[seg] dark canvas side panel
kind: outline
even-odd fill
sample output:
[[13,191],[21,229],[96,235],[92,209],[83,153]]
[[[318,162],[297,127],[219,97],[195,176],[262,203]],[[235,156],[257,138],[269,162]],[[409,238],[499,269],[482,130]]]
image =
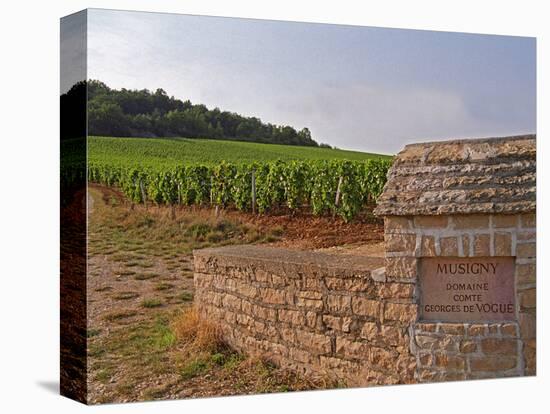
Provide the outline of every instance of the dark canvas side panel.
[[60,71],[61,75],[60,106],[60,221],[61,225],[60,242],[60,301],[60,391],[62,395],[83,402],[87,401],[86,364],[86,268],[86,231],[87,227],[86,206],[86,156],[87,150],[86,137],[87,133],[86,112],[87,11],[82,11],[61,19],[60,36]]

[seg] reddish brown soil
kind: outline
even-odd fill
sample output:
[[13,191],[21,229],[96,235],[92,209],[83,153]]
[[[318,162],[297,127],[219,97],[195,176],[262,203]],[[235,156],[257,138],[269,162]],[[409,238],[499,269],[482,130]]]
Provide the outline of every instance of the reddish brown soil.
[[[254,214],[227,208],[218,211],[219,217],[254,225],[263,230],[279,229],[282,235],[281,240],[272,244],[276,246],[309,250],[348,245],[362,245],[383,242],[383,222],[368,212],[360,214],[349,223],[338,217],[326,216],[315,216],[305,209],[292,213],[285,209],[280,209],[269,214]],[[188,211],[199,216],[214,216],[214,209],[209,206],[198,207],[176,206],[176,211]],[[126,202],[123,194],[119,190],[94,185],[90,185],[101,190],[105,201],[110,197],[114,197],[122,202]],[[149,205],[150,209],[164,210],[168,211],[170,207]],[[137,209],[143,206],[136,206]]]

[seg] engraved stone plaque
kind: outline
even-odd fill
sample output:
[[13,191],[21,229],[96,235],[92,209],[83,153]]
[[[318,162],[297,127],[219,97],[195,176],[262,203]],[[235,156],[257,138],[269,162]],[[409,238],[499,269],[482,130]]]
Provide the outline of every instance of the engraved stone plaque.
[[483,257],[471,258],[436,257],[420,259],[419,277],[420,291],[420,316],[421,320],[452,322],[484,322],[510,320],[515,320],[514,267],[515,269],[514,257]]

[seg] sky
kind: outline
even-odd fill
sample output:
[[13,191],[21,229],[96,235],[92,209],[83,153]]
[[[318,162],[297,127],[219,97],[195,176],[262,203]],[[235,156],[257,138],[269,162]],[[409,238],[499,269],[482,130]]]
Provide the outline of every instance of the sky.
[[112,88],[151,89],[163,88],[169,95],[248,116],[256,116],[266,122],[309,128],[315,140],[345,149],[395,154],[407,143],[460,138],[471,138],[534,133],[536,126],[536,43],[534,38],[304,23],[91,9],[88,13],[87,39],[88,45],[88,79],[100,79]]

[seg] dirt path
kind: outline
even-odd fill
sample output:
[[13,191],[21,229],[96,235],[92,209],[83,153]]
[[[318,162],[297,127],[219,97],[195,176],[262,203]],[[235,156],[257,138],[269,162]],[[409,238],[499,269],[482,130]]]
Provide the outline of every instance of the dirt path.
[[[155,389],[159,382],[164,383],[171,381],[166,378],[140,371],[140,366],[144,361],[144,352],[155,355],[155,344],[148,346],[147,340],[161,340],[164,334],[170,340],[167,318],[187,303],[191,303],[193,295],[192,255],[188,252],[176,252],[164,246],[152,249],[144,240],[129,234],[125,236],[123,229],[117,229],[109,210],[117,207],[108,205],[109,193],[90,188],[89,213],[90,211],[88,278],[87,287],[88,299],[89,377],[89,392],[91,402],[146,399],[148,390]],[[178,374],[173,374],[172,381],[178,380]],[[130,395],[125,395],[132,387]]]

